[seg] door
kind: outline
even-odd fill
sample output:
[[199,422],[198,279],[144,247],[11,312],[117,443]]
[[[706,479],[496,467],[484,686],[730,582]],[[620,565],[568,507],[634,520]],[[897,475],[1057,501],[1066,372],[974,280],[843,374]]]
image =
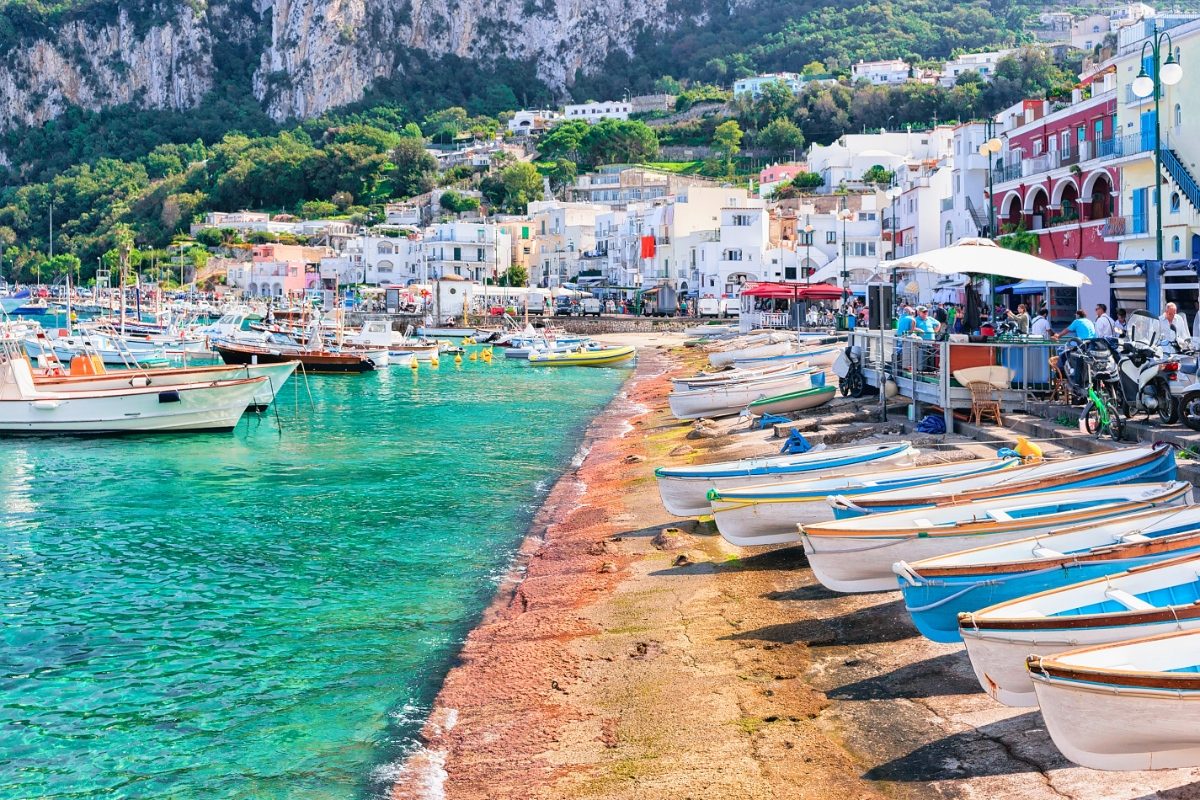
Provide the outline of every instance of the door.
[[1156,118],[1156,114],[1154,110],[1144,111],[1140,116],[1140,147],[1142,151],[1153,150],[1154,145]]
[[1130,233],[1137,234],[1145,234],[1147,229],[1148,205],[1148,188],[1138,188],[1133,190],[1132,195],[1132,203],[1131,228]]

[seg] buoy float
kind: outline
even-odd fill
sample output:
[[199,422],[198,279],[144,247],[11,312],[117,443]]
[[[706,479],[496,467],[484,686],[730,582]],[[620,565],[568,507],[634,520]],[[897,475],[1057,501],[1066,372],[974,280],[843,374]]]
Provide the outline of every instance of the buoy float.
[[430,366],[435,368],[439,366],[439,360],[436,356],[430,359]]
[[461,354],[456,354],[454,360],[455,365],[460,365],[464,362],[463,361]]
[[414,370],[419,369],[419,362],[415,355],[410,359],[410,368]]
[[478,356],[476,352],[472,351],[469,355],[469,360],[474,361],[478,360]]

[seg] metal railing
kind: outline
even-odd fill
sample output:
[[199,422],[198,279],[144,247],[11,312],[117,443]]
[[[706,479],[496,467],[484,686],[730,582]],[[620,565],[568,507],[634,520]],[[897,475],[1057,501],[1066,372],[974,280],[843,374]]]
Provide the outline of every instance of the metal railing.
[[1131,216],[1116,216],[1110,217],[1106,220],[1102,230],[1102,237],[1113,237],[1139,235],[1145,235],[1148,231],[1148,215],[1133,215]]

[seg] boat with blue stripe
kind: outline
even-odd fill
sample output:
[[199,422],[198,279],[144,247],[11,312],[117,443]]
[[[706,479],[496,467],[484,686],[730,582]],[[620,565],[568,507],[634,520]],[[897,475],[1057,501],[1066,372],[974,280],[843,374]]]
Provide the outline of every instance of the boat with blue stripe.
[[[1062,529],[1043,535],[971,549],[909,563],[901,561],[893,565],[909,615],[919,631],[934,642],[948,643],[961,641],[957,615],[1010,600],[1186,554],[1200,554],[1200,506],[1188,505],[1158,509]],[[1179,492],[1190,492],[1190,484],[1178,482]]]
[[883,513],[1008,497],[1012,495],[1136,482],[1175,481],[1177,473],[1174,449],[1168,443],[1154,446],[1137,447],[1021,466],[1008,471],[1002,476],[983,475],[947,480],[935,485],[894,490],[853,498],[834,496],[829,499],[836,518],[841,519],[876,513]]

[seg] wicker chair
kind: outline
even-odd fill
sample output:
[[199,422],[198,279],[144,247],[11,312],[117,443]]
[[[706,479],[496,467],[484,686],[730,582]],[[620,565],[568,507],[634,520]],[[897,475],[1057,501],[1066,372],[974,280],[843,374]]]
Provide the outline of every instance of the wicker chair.
[[975,381],[968,384],[972,399],[971,412],[972,424],[981,425],[985,416],[991,416],[997,425],[1004,427],[1001,411],[1000,396],[1000,390],[989,382],[981,381]]

